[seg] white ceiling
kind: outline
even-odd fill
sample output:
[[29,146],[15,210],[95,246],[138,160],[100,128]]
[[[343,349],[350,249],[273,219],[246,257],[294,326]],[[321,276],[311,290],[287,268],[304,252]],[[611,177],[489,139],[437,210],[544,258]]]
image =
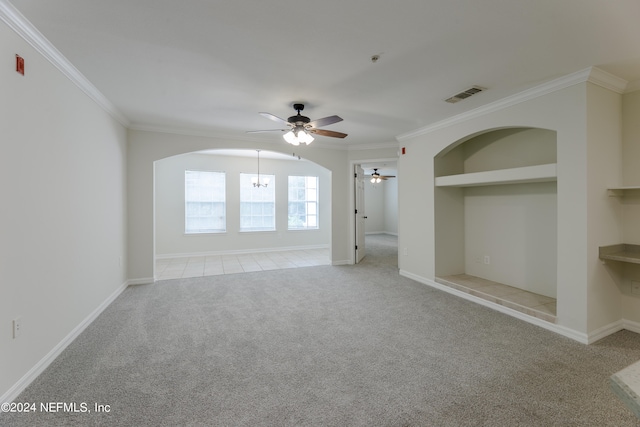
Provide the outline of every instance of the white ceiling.
[[[225,136],[232,140],[281,141],[281,133],[246,134],[247,130],[276,129],[278,125],[257,114],[263,110],[284,118],[294,114],[291,106],[296,100],[306,103],[304,114],[314,119],[336,114],[345,120],[325,128],[350,134],[343,140],[318,136],[313,144],[346,147],[394,143],[397,136],[500,99],[552,79],[595,65],[630,82],[640,80],[640,1],[636,0],[294,0],[223,1],[219,0],[11,0],[12,4],[131,121],[131,128],[179,131]],[[488,90],[455,105],[442,100],[473,85],[484,86]],[[381,55],[374,64],[371,55]]]

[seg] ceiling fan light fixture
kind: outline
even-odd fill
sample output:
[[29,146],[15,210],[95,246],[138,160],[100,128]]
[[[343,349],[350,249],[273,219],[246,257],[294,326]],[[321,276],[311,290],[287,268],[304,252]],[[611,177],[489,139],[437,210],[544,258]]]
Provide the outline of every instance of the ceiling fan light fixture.
[[289,131],[283,135],[283,137],[285,140],[287,142],[295,146],[299,145],[299,141],[293,131]]
[[283,135],[285,141],[295,146],[301,145],[299,143],[309,144],[315,139],[303,129],[295,129],[290,131]]
[[314,138],[308,133],[303,130],[300,130],[298,133],[298,139],[299,141],[308,145],[312,142],[313,142]]

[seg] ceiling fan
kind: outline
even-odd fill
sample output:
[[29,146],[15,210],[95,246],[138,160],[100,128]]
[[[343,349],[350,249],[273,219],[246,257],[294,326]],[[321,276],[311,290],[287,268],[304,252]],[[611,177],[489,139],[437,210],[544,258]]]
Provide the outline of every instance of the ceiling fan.
[[309,144],[314,140],[312,134],[330,137],[341,138],[345,138],[348,134],[329,130],[320,129],[318,128],[342,121],[343,119],[336,115],[330,116],[312,121],[308,117],[300,115],[300,111],[304,110],[304,104],[296,103],[292,107],[297,111],[297,115],[292,116],[285,120],[272,114],[265,112],[258,113],[266,118],[287,126],[287,128],[281,129],[277,129],[250,131],[247,133],[252,133],[278,131],[287,132],[283,136],[286,141],[293,145],[300,145],[300,143]]
[[378,168],[373,168],[373,173],[370,175],[371,177],[370,183],[378,183],[389,178],[394,178],[397,176],[387,175],[382,175],[378,173]]

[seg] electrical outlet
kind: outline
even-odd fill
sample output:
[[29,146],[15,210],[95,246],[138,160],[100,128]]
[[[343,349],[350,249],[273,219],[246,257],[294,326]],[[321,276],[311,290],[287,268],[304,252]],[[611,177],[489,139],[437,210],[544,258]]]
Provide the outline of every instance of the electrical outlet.
[[404,247],[403,253],[406,257],[408,254],[408,248],[406,247]]
[[22,327],[22,323],[21,318],[17,318],[13,320],[13,338],[15,339],[19,337],[21,333]]
[[640,282],[634,281],[632,281],[631,284],[631,293],[634,295],[640,295]]
[[490,257],[489,255],[485,255],[484,258],[484,264],[489,265],[490,263]]

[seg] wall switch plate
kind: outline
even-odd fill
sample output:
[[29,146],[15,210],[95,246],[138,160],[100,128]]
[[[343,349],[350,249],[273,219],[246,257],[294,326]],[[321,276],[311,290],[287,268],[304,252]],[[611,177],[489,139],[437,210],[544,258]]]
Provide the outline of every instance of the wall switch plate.
[[13,338],[15,339],[19,337],[21,333],[22,327],[22,323],[21,318],[17,318],[12,321],[13,325]]
[[490,257],[489,255],[485,255],[484,258],[484,264],[489,265],[490,263]]
[[631,284],[631,293],[634,295],[639,295],[640,297],[640,282],[634,281],[632,281]]

